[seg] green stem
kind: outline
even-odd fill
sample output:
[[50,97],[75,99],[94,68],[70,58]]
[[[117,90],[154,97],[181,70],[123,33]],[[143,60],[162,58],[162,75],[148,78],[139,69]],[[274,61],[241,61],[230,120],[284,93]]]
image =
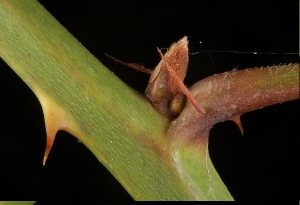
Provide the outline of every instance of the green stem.
[[0,205],[31,205],[35,203],[34,201],[0,201]]
[[[50,149],[56,132],[60,129],[70,132],[86,145],[101,162],[110,171],[135,200],[232,200],[231,196],[215,170],[207,153],[207,147],[201,143],[200,150],[195,145],[178,138],[172,139],[172,135],[167,135],[170,121],[159,114],[143,95],[130,88],[110,72],[50,15],[36,0],[1,0],[0,5],[0,55],[4,60],[24,81],[33,91],[41,102],[45,118],[48,141],[48,148]],[[293,79],[292,86],[298,86],[297,82]],[[284,97],[282,101],[291,99]],[[185,146],[177,146],[180,142]]]
[[[30,0],[1,0],[0,5],[0,55],[9,66],[21,77],[37,96],[42,104],[46,122],[50,121],[47,126],[48,133],[63,129],[68,131],[75,136],[87,146],[101,162],[111,172],[135,200],[193,200],[197,199],[208,200],[209,198],[200,196],[196,193],[192,193],[185,186],[179,174],[169,161],[168,146],[168,141],[165,135],[169,124],[169,120],[161,116],[145,98],[144,96],[131,89],[108,70],[90,53],[36,1]],[[222,200],[232,200],[232,198],[221,180],[218,177],[217,181],[225,191],[225,195],[216,193],[216,198]],[[61,117],[58,125],[54,125],[52,121],[58,120],[57,114]]]

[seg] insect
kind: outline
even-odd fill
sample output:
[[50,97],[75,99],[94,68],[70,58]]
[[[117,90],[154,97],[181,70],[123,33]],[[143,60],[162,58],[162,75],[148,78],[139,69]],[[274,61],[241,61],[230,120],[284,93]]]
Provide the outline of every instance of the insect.
[[176,117],[182,110],[185,104],[185,95],[192,104],[200,115],[202,115],[205,113],[204,109],[199,106],[192,95],[188,89],[183,83],[187,71],[188,63],[188,44],[187,37],[183,37],[182,39],[175,43],[171,45],[170,49],[163,55],[161,50],[157,49],[161,57],[161,60],[154,70],[148,69],[133,63],[126,63],[119,60],[107,54],[106,55],[110,58],[119,63],[135,69],[145,73],[151,74],[149,82],[147,87],[145,91],[145,95],[157,110],[162,114],[167,117],[172,118]]

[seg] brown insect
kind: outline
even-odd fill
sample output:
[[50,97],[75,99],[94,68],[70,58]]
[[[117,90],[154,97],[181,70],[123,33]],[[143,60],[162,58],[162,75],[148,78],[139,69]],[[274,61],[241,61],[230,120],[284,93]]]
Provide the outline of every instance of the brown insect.
[[107,54],[106,55],[119,63],[130,67],[145,73],[151,74],[150,80],[145,92],[146,96],[158,111],[162,114],[170,118],[173,118],[179,114],[182,110],[184,106],[185,102],[185,95],[193,105],[198,113],[202,116],[205,112],[197,103],[191,93],[183,83],[187,71],[188,63],[188,44],[187,37],[185,37],[173,44],[167,52],[163,56],[161,50],[157,49],[162,59],[161,60],[154,70],[151,70],[135,64],[133,63],[126,63],[119,60]]

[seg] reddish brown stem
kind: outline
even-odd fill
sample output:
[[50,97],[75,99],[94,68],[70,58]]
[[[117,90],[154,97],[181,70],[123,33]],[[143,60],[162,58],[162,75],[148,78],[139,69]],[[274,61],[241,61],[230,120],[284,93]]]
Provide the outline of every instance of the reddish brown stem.
[[290,64],[288,65],[274,66],[261,68],[257,68],[242,70],[235,70],[211,76],[193,85],[190,89],[198,104],[202,106],[206,112],[204,115],[200,116],[189,102],[179,117],[171,123],[168,133],[170,137],[190,138],[200,137],[207,138],[207,134],[213,125],[219,122],[232,119],[244,113],[274,104],[292,100],[299,99],[299,64]]

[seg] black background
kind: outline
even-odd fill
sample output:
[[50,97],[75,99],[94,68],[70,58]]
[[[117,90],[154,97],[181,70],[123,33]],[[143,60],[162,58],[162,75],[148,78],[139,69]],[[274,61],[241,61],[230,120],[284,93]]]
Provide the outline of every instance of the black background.
[[[125,82],[142,93],[146,87],[149,76],[116,64],[104,56],[104,51],[124,61],[140,63],[149,68],[154,68],[160,60],[156,47],[166,48],[184,36],[189,37],[190,59],[189,68],[185,81],[188,86],[208,76],[237,68],[242,69],[277,64],[294,63],[298,61],[298,55],[286,54],[263,54],[259,55],[219,52],[231,50],[246,52],[254,51],[258,52],[297,53],[299,42],[298,2],[280,1],[140,1],[95,0],[72,1],[39,0],[41,4],[95,56]],[[124,189],[83,144],[77,142],[77,139],[65,132],[59,132],[49,156],[46,167],[41,165],[46,141],[42,110],[38,100],[24,82],[1,60],[0,65],[0,83],[1,95],[0,122],[0,200],[43,200],[47,199],[84,200],[133,200]],[[241,118],[245,133],[242,137],[237,127],[233,122],[220,122],[211,130],[209,147],[212,160],[221,177],[231,193],[236,200],[285,199],[297,198],[298,192],[292,187],[297,187],[299,171],[298,163],[299,151],[299,100],[272,106],[245,114]],[[210,52],[203,50],[216,50]]]

